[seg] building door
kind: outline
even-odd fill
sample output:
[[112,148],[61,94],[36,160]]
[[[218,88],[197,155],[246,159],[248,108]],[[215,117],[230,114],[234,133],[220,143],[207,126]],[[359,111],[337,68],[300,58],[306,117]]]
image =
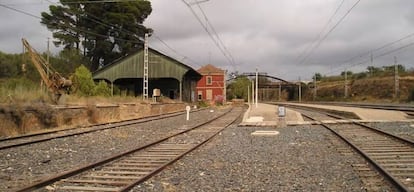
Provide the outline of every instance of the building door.
[[175,99],[175,90],[170,90],[169,93],[169,98],[171,99]]
[[206,92],[206,99],[211,101],[213,97],[212,90],[211,89],[207,89]]

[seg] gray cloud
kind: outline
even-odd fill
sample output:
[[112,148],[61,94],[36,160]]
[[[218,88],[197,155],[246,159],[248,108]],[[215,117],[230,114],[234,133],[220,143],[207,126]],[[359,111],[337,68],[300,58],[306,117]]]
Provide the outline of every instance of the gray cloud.
[[[157,35],[182,55],[177,55],[154,38],[149,39],[151,46],[196,68],[208,63],[233,71],[246,72],[254,71],[257,66],[261,71],[290,80],[296,79],[300,76],[304,79],[310,79],[313,73],[318,72],[324,74],[338,74],[347,67],[354,71],[363,70],[368,66],[370,62],[350,68],[354,64],[369,59],[369,54],[359,58],[349,63],[343,63],[348,59],[376,48],[386,43],[391,42],[414,32],[414,0],[362,0],[343,21],[308,58],[306,62],[300,63],[299,56],[313,41],[342,0],[314,0],[310,1],[296,0],[280,0],[276,1],[262,0],[213,0],[200,4],[206,14],[224,43],[235,59],[237,66],[232,66],[221,53],[184,3],[179,0],[170,1],[160,0],[152,0],[153,11],[145,23],[149,27],[153,28]],[[26,36],[37,48],[45,47],[46,38],[52,35],[35,19],[7,10],[1,10],[0,15],[2,26],[0,33],[0,50],[7,52],[17,52],[21,50],[20,40],[21,36]],[[408,69],[414,67],[413,58],[410,53],[414,50],[414,46],[385,56],[375,58],[373,64],[378,67],[391,64],[394,56],[398,57],[399,63],[404,64]],[[327,28],[330,29],[352,6],[357,0],[347,0]],[[414,41],[412,37],[378,52],[374,52],[374,57],[405,45]],[[47,3],[26,5],[26,10],[40,15],[39,11],[47,9]],[[193,4],[193,8],[203,21],[205,21],[198,7]],[[21,2],[34,2],[29,0],[22,0]],[[1,3],[7,2],[0,0]]]

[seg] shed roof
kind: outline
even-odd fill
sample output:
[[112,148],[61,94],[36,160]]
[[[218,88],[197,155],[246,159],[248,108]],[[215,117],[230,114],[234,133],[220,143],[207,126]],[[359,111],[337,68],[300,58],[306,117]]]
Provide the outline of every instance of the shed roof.
[[[127,78],[143,78],[144,64],[144,52],[142,48],[134,53],[126,56],[115,61],[114,62],[103,67],[94,72],[93,73],[93,79],[105,79],[111,82],[113,82],[118,79]],[[185,75],[189,76],[197,80],[201,78],[201,75],[191,67],[180,62],[156,50],[149,48],[148,55],[149,59],[149,63],[148,68],[149,78],[174,78],[181,81]]]
[[210,64],[208,64],[204,66],[197,70],[200,74],[208,74],[212,73],[223,74],[224,72],[225,71],[221,69],[214,66]]

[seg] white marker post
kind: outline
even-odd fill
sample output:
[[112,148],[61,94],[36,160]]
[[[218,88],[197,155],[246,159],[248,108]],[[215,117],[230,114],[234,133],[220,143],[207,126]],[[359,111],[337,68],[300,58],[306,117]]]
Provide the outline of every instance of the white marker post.
[[186,106],[186,119],[188,122],[189,118],[189,114],[191,107],[190,106]]
[[283,106],[278,106],[278,126],[281,127],[286,127],[285,117],[286,115],[286,108]]

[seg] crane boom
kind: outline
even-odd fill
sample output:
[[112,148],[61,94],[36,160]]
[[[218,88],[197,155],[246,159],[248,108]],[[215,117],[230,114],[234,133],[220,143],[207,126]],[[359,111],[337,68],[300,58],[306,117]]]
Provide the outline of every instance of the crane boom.
[[66,79],[62,76],[55,70],[52,67],[40,54],[38,54],[36,50],[30,46],[30,44],[23,37],[22,42],[25,49],[28,53],[31,60],[33,64],[39,73],[42,79],[47,86],[49,91],[56,97],[52,98],[55,101],[53,102],[57,102],[62,94],[64,94],[67,90],[72,85],[71,81]]

